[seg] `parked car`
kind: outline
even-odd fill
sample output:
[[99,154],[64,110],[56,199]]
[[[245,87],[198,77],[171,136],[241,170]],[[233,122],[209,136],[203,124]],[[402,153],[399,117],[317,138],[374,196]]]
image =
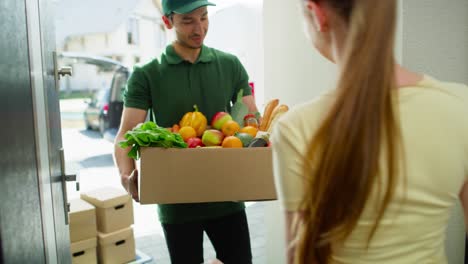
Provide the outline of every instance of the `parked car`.
[[[112,141],[119,127],[123,108],[123,102],[122,95],[129,77],[129,68],[117,61],[104,57],[82,53],[72,52],[61,52],[58,57],[60,64],[70,66],[77,64],[85,64],[94,65],[98,67],[100,71],[113,72],[112,80],[110,87],[102,89],[95,93],[94,97],[88,100],[88,105],[84,112],[84,121],[87,129],[96,129],[106,138]],[[84,76],[76,76],[79,78],[87,78]]]
[[100,134],[104,134],[105,130],[108,126],[108,119],[110,96],[110,88],[106,88],[97,92],[91,100],[87,100],[88,105],[84,112],[84,120],[86,129],[91,130],[99,130]]
[[[123,109],[123,94],[129,75],[129,70],[125,67],[121,67],[114,73],[110,87],[99,91],[88,103],[88,105],[84,112],[84,119],[87,129],[95,129],[99,131],[103,137],[113,140],[119,127]],[[110,133],[111,135],[106,136],[106,133]]]

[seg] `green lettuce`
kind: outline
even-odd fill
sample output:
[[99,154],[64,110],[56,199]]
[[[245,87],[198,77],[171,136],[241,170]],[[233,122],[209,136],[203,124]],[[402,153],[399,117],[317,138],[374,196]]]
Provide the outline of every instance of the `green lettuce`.
[[187,145],[179,134],[173,133],[151,121],[147,121],[149,122],[142,123],[138,125],[130,131],[126,132],[125,136],[124,136],[126,140],[118,143],[121,148],[126,148],[131,147],[131,149],[128,153],[128,156],[136,160],[140,158],[140,151],[139,151],[141,147],[151,147],[174,148],[187,148]]

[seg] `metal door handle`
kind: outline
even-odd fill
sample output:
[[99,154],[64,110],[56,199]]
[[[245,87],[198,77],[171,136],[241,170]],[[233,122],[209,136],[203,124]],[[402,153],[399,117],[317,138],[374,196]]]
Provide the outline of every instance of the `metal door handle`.
[[76,191],[79,191],[80,187],[79,183],[80,181],[79,175],[75,174],[66,174],[66,170],[64,153],[64,149],[62,147],[60,150],[60,159],[62,171],[62,178],[64,182],[71,182],[75,181],[76,183]]
[[56,87],[55,88],[58,93],[60,90],[60,86],[59,81],[62,75],[63,78],[64,77],[67,75],[72,76],[73,72],[72,67],[66,66],[59,69],[58,66],[57,52],[53,51],[54,72],[55,79],[55,83]]
[[60,151],[60,157],[61,171],[62,177],[61,175],[62,188],[64,208],[65,220],[65,224],[68,225],[69,223],[69,219],[68,214],[70,210],[70,205],[67,198],[68,197],[67,192],[66,182],[71,181],[76,181],[76,190],[79,191],[79,176],[72,174],[67,175],[66,173],[65,164],[64,149],[62,148],[58,151]]
[[61,75],[63,77],[65,77],[67,75],[72,76],[73,72],[72,68],[73,67],[65,66],[58,69],[58,79],[60,80]]
[[79,174],[69,174],[62,176],[65,177],[65,181],[70,182],[74,182],[72,181],[76,182],[76,191],[79,191],[80,189],[80,183],[79,185],[80,181]]

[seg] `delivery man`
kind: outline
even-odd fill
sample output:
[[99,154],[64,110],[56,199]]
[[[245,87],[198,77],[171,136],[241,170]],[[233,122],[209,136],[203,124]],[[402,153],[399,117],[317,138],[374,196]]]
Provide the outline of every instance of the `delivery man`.
[[[128,82],[124,97],[124,107],[121,124],[116,140],[114,156],[121,178],[122,185],[135,200],[139,200],[137,186],[138,173],[133,162],[127,155],[128,150],[119,148],[118,142],[123,141],[126,132],[145,120],[148,110],[151,109],[158,124],[163,127],[170,127],[178,122],[186,112],[192,112],[195,103],[209,120],[219,111],[229,111],[239,91],[243,90],[243,101],[248,107],[250,112],[259,115],[248,82],[249,78],[238,58],[230,54],[203,45],[209,26],[207,7],[213,4],[205,0],[162,0],[164,14],[163,20],[167,29],[175,30],[176,40],[166,48],[164,54],[144,66],[135,68]],[[172,264],[195,264],[203,263],[203,231],[207,234],[215,249],[217,258],[226,264],[249,264],[252,258],[249,234],[244,203],[234,202],[218,202],[214,203],[164,204],[158,206],[159,219],[163,228]]]

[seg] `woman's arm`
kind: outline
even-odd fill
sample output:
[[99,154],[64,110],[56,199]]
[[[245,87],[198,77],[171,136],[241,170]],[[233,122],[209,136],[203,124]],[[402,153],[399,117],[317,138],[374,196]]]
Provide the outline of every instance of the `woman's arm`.
[[465,232],[467,232],[468,230],[468,181],[466,181],[459,195],[462,206],[464,212],[465,226]]
[[296,226],[300,226],[301,222],[302,214],[301,212],[285,211],[286,238],[287,262],[289,264],[293,264],[295,259],[294,260],[296,248],[294,244],[291,243],[297,238],[296,237],[296,233],[297,229]]

